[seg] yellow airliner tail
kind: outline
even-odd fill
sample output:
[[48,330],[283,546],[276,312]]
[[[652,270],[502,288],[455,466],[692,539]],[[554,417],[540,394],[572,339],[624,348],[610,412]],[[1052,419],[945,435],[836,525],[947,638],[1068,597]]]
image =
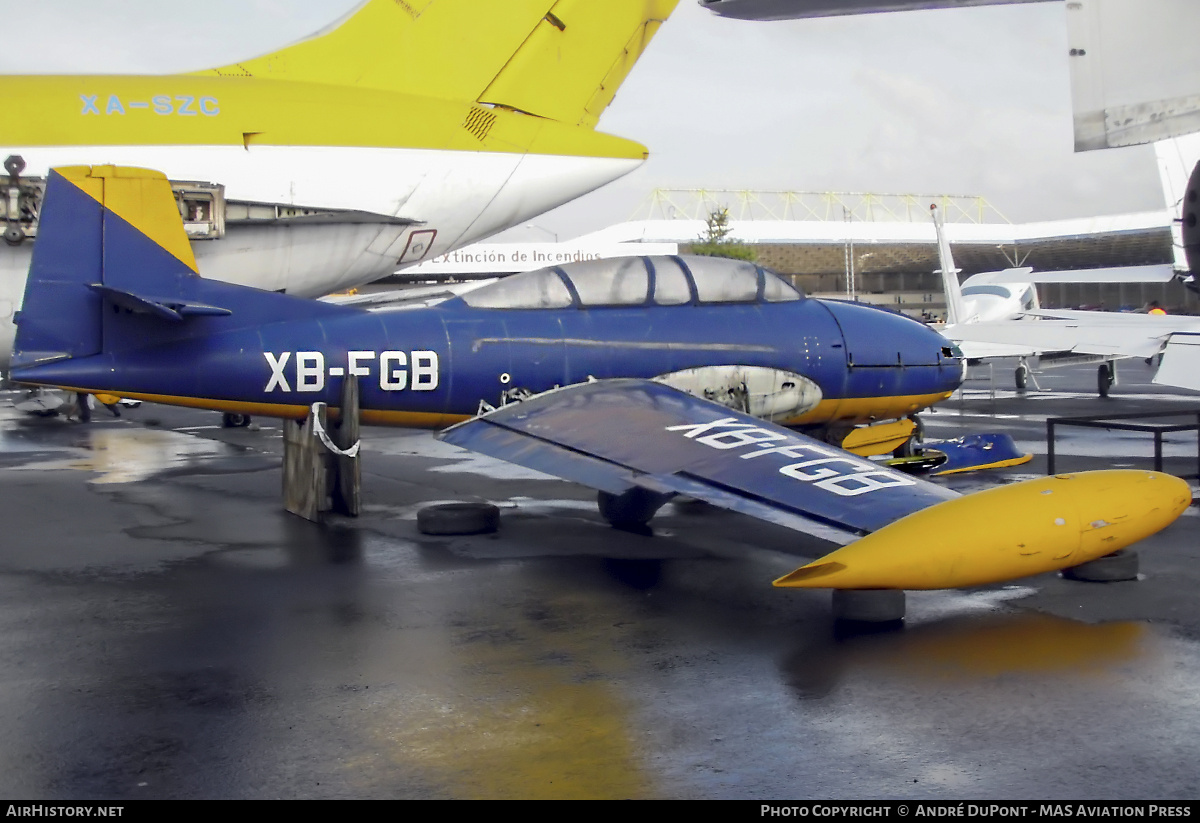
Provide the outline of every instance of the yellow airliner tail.
[[267,55],[195,74],[204,76],[249,77],[364,88],[461,101],[471,101],[512,109],[573,125],[593,126],[678,0],[391,0],[368,0],[343,19],[310,38]]

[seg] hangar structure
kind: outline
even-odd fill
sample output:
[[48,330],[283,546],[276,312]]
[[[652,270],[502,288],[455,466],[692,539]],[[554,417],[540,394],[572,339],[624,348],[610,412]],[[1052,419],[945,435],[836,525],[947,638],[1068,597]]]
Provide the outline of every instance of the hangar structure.
[[[1172,233],[1173,217],[1169,210],[1029,223],[1013,223],[979,196],[814,192],[776,192],[692,189],[654,191],[629,221],[574,240],[578,243],[678,243],[682,253],[705,233],[707,215],[727,209],[731,238],[754,247],[758,262],[786,276],[809,294],[846,297],[889,306],[917,316],[944,313],[945,303],[938,271],[936,238],[928,207],[937,204],[946,218],[946,228],[961,279],[980,272],[1030,265],[1037,272],[1175,263],[1177,256]],[[1122,283],[1038,284],[1041,305],[1050,308],[1136,309],[1154,300],[1176,313],[1200,313],[1200,298],[1179,280],[1165,284]]]

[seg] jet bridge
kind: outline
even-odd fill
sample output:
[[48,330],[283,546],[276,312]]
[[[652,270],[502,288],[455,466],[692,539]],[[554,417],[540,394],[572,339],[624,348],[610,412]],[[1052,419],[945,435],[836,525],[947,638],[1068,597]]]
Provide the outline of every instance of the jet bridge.
[[[315,208],[286,204],[226,199],[224,184],[199,181],[171,180],[171,185],[188,237],[193,240],[212,240],[224,238],[228,226],[271,226],[305,224],[357,224],[380,223],[410,225],[415,221],[352,210]],[[4,239],[10,245],[17,245],[37,237],[41,206],[47,178],[21,176],[25,163],[19,155],[10,155],[4,162],[7,179],[1,178],[0,213]]]
[[[0,219],[4,224],[4,240],[12,246],[37,237],[42,202],[46,185],[46,177],[22,177],[25,164],[21,156],[13,155],[5,159],[4,166],[8,178],[3,182],[3,195],[0,199]],[[192,239],[217,239],[224,236],[227,208],[223,185],[196,181],[170,181],[188,236]]]

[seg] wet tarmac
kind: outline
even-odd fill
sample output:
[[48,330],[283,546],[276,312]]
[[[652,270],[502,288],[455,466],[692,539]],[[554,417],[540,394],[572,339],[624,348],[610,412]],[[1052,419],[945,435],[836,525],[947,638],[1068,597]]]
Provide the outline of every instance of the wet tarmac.
[[[592,493],[580,487],[464,453],[417,431],[367,429],[363,445],[364,515],[313,525],[281,512],[279,426],[263,419],[256,430],[220,428],[217,414],[147,405],[86,423],[19,416],[0,395],[0,795],[30,799],[317,798],[1183,799],[1200,797],[1200,546],[1196,508],[1140,547],[1142,580],[1092,585],[1050,575],[974,590],[910,593],[904,628],[855,634],[832,623],[828,592],[772,589],[769,581],[825,549],[813,539],[723,511],[667,506],[648,537],[614,531],[599,520]],[[1027,466],[946,481],[967,491],[1044,472],[1046,417],[1200,408],[1200,400],[1149,386],[1149,368],[1124,363],[1111,398],[1096,398],[1094,367],[1047,372],[1022,398],[1002,368],[925,417],[928,437],[1006,430],[1038,456]],[[1150,465],[1150,435],[1070,429],[1057,438],[1060,470]],[[490,536],[436,538],[417,533],[415,512],[427,502],[483,499],[502,506],[502,530]],[[1167,469],[1195,470],[1196,433],[1168,436]]]

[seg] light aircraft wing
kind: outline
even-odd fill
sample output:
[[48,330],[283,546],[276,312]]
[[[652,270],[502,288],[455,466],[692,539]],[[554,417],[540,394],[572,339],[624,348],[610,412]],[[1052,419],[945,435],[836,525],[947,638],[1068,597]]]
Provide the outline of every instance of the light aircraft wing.
[[1150,357],[1160,352],[1168,337],[1179,328],[1169,323],[1154,323],[1165,318],[1147,315],[1114,315],[1114,320],[1095,317],[1106,312],[1075,313],[1092,317],[1070,318],[1055,314],[1056,319],[988,321],[957,326],[945,333],[960,344],[966,357],[973,357],[968,351],[974,344],[987,344],[1012,348],[1012,353],[1025,348],[1025,356],[1055,352],[1124,357]]
[[1015,342],[1006,343],[991,341],[980,341],[959,338],[952,329],[944,333],[956,343],[965,358],[970,361],[1009,357],[1034,357],[1046,351],[1025,343]]
[[1153,379],[1153,383],[1200,391],[1200,318],[1112,312],[1039,310],[1027,313],[1026,319],[994,321],[957,325],[942,332],[957,344],[968,359],[1010,356],[1033,356],[1051,353],[1070,353],[1114,358],[1133,357],[1149,358],[1162,353],[1162,360]]
[[1200,331],[1200,318],[1186,315],[1154,315],[1138,312],[1117,312],[1090,310],[1049,309],[1042,308],[1024,312],[1024,317],[1068,321],[1087,326],[1110,328],[1137,328],[1162,336],[1178,331],[1193,330]]
[[[842,544],[905,515],[958,495],[946,489],[917,479],[797,433],[650,380],[620,379],[580,384],[548,392],[519,403],[505,406],[441,432],[440,440],[618,495],[637,486],[653,492],[683,494]],[[782,472],[779,468],[794,464],[801,467]]]
[[1158,384],[1180,387],[1200,391],[1200,335],[1192,333],[1178,333],[1170,337],[1163,351],[1163,359],[1152,381]]
[[1173,265],[1168,264],[1110,267],[1075,270],[1045,271],[1035,271],[1030,268],[1009,269],[991,274],[987,281],[993,283],[1161,283],[1170,282],[1178,276]]
[[622,379],[576,384],[497,409],[442,431],[440,440],[619,495],[636,488],[655,493],[682,494],[841,543],[864,536],[774,581],[780,587],[925,589],[962,587],[1017,578],[1074,565],[1110,553],[1167,525],[1191,502],[1190,489],[1182,480],[1153,472],[1103,471],[1028,480],[965,496],[900,473],[792,431],[651,381]]

